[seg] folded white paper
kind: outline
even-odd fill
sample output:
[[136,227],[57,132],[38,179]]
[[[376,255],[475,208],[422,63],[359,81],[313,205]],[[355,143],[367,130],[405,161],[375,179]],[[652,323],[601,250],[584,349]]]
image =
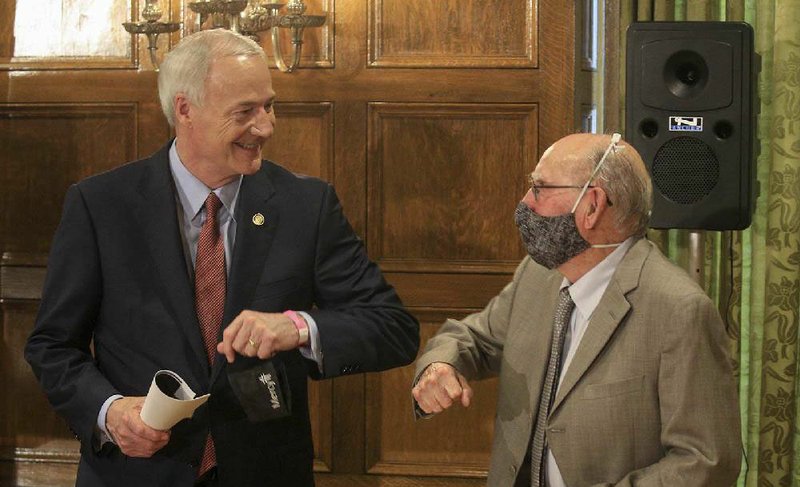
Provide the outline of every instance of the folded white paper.
[[191,417],[196,409],[208,400],[210,393],[198,397],[178,374],[168,370],[160,370],[155,374],[140,414],[142,421],[149,426],[158,430],[167,430],[183,419]]

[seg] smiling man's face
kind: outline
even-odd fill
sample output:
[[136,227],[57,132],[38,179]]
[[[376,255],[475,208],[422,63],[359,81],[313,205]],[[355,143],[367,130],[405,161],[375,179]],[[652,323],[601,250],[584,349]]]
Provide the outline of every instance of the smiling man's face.
[[241,175],[254,174],[261,166],[262,146],[272,135],[275,123],[273,105],[275,94],[272,88],[271,79],[266,61],[260,57],[237,56],[219,59],[212,62],[205,87],[205,97],[200,106],[187,101],[184,109],[189,112],[178,138],[179,153],[184,164],[207,184],[218,187]]

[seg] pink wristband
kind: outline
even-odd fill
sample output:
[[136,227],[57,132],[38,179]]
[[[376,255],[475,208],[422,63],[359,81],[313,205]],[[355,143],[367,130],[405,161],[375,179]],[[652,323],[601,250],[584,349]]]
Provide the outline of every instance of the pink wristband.
[[299,343],[301,346],[307,344],[309,337],[309,333],[308,326],[304,319],[300,316],[293,310],[286,310],[283,314],[290,318],[296,327],[299,334]]

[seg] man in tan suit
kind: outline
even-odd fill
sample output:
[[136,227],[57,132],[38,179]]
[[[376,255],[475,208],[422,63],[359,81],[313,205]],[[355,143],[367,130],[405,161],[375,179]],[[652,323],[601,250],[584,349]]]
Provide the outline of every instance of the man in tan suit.
[[488,486],[732,486],[740,469],[740,432],[737,396],[722,321],[712,302],[684,272],[670,263],[644,236],[651,211],[651,182],[639,154],[618,136],[577,134],[563,138],[546,150],[531,177],[532,185],[517,209],[516,220],[529,255],[520,264],[511,283],[480,312],[460,320],[447,320],[418,360],[414,396],[419,414],[436,414],[458,402],[468,407],[473,393],[467,381],[500,375],[500,386]]

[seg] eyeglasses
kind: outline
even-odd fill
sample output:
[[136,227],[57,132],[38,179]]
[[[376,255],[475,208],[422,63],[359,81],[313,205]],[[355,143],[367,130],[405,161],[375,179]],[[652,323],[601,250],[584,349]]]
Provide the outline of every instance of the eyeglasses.
[[[582,185],[560,185],[538,184],[534,181],[532,177],[529,177],[530,189],[534,197],[534,200],[538,202],[539,195],[542,189],[582,189],[585,187]],[[613,204],[608,196],[606,198],[608,206],[613,206]],[[588,185],[587,188],[595,188],[595,185]]]
[[[584,187],[581,185],[552,185],[531,183],[531,190],[534,196],[536,202],[542,189],[581,189]],[[589,185],[588,188],[593,188],[593,185]]]
[[[588,188],[595,188],[596,186],[590,184],[604,163],[608,155],[612,150],[616,152],[617,148],[621,149],[625,147],[618,146],[622,136],[618,133],[614,133],[611,137],[611,141],[599,161],[595,166],[590,176],[585,184],[580,186],[572,185],[536,185],[533,174],[529,174],[529,182],[534,198],[538,203],[538,197],[541,189],[569,189],[569,188],[582,190],[575,202],[570,213],[574,213],[581,199]],[[607,206],[614,206],[607,194],[606,196]]]

